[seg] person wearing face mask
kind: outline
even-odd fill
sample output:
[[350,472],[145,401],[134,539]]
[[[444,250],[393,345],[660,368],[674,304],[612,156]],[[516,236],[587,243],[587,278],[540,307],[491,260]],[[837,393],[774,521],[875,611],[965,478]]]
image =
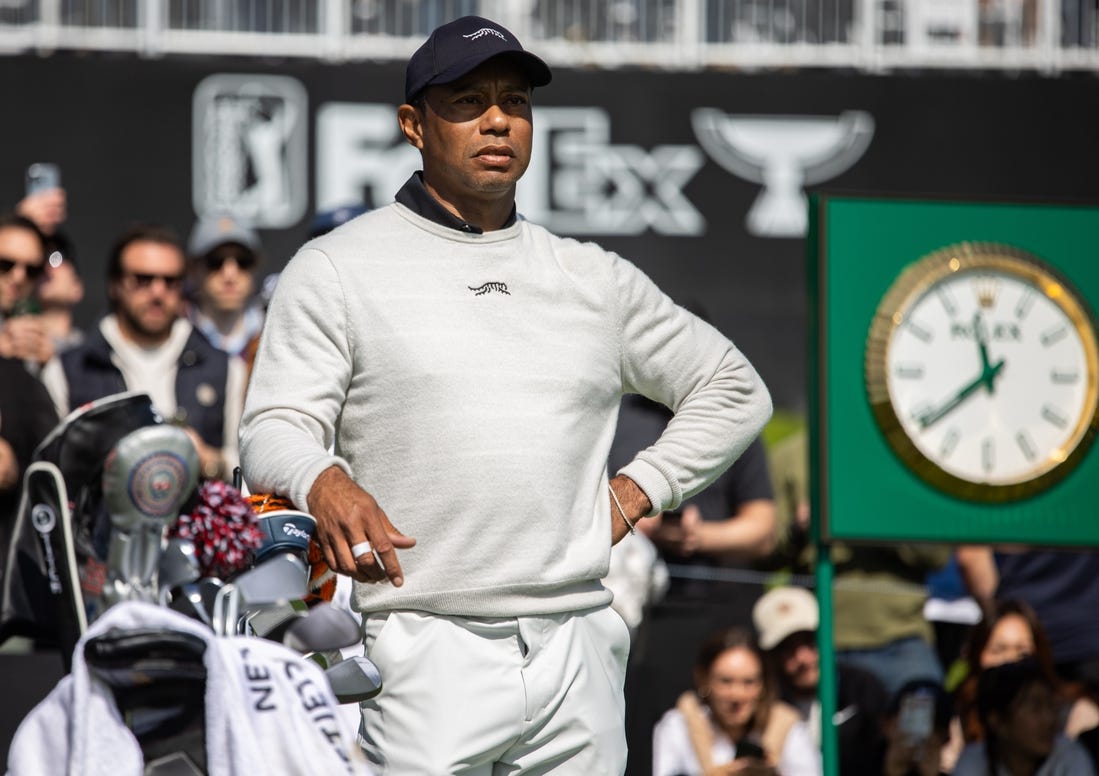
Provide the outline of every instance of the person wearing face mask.
[[989,614],[976,625],[964,649],[964,677],[959,681],[956,692],[957,723],[953,728],[945,762],[947,766],[952,765],[963,745],[983,740],[986,734],[979,712],[977,695],[980,676],[984,671],[997,666],[1026,659],[1032,660],[1046,675],[1051,685],[1057,689],[1060,705],[1061,732],[1073,739],[1081,731],[1099,724],[1099,708],[1092,699],[1058,678],[1055,668],[1049,639],[1035,612],[1025,601],[1013,600],[995,601]]
[[750,776],[818,776],[822,771],[821,755],[806,722],[800,719],[797,710],[778,698],[778,689],[754,635],[746,628],[736,626],[713,633],[699,649],[694,669],[694,689],[681,695],[675,706],[662,716],[653,730],[653,776],[724,776],[729,773]]

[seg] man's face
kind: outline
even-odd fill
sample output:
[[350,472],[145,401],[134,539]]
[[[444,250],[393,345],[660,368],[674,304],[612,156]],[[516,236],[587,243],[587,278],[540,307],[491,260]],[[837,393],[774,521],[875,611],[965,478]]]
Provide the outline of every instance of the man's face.
[[0,229],[0,309],[6,314],[10,313],[17,302],[30,298],[43,271],[45,259],[41,242],[35,234],[26,228],[18,226],[7,226]]
[[256,263],[255,255],[245,247],[232,243],[220,246],[198,261],[200,307],[208,314],[239,312],[243,310],[254,289],[254,271]]
[[796,691],[807,693],[816,691],[820,677],[819,655],[815,633],[808,631],[802,631],[790,635],[776,647],[780,666],[786,683]]
[[185,262],[182,252],[174,246],[157,242],[139,241],[126,246],[121,257],[122,277],[110,283],[110,296],[116,303],[116,313],[122,328],[142,340],[160,343],[167,338],[174,322],[182,310],[182,284]]
[[425,181],[444,202],[460,203],[470,199],[495,199],[497,195],[510,193],[513,197],[516,183],[525,171],[530,161],[533,131],[532,122],[531,90],[522,69],[499,57],[485,63],[454,83],[429,87],[425,93],[425,103],[413,142],[422,152]]

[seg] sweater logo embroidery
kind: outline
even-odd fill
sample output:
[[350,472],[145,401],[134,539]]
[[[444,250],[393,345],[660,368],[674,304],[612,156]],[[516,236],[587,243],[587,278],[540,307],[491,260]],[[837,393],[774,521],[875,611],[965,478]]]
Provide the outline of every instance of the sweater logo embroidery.
[[487,282],[478,287],[466,287],[473,292],[478,296],[493,292],[497,292],[506,295],[510,295],[506,283],[500,282]]

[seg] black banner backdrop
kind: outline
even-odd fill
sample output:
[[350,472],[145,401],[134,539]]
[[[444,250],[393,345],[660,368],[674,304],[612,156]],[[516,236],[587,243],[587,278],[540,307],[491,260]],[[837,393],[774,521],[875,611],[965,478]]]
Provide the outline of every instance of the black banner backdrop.
[[[945,73],[882,76],[814,71],[793,73],[586,71],[557,69],[553,84],[536,92],[536,160],[520,187],[520,211],[558,232],[596,241],[636,262],[680,303],[699,303],[760,369],[780,407],[803,409],[806,373],[805,247],[799,222],[800,193],[817,189],[882,194],[1099,200],[1099,80],[1091,76],[1043,77]],[[249,207],[262,219],[268,271],[277,271],[305,238],[314,212],[362,196],[373,206],[386,202],[416,163],[416,154],[397,139],[393,107],[400,101],[404,67],[392,64],[344,64],[205,58],[142,59],[65,53],[46,58],[0,57],[0,82],[6,108],[0,127],[0,208],[20,200],[27,164],[46,161],[60,165],[71,208],[66,230],[74,241],[89,292],[77,316],[88,327],[104,309],[103,268],[112,238],[133,221],[167,222],[186,237],[198,210]]]

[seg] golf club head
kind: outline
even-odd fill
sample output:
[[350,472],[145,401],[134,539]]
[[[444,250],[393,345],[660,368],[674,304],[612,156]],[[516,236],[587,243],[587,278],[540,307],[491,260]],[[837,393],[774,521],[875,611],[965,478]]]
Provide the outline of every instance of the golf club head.
[[376,665],[366,657],[357,655],[346,659],[326,669],[325,674],[336,698],[339,703],[358,703],[376,696],[382,689],[382,678]]
[[198,580],[201,576],[198,559],[196,555],[193,540],[176,537],[169,539],[159,559],[157,574],[157,581],[158,587],[162,593],[169,591],[175,588]]
[[309,610],[305,602],[299,599],[293,599],[288,601],[270,605],[256,606],[247,610],[244,616],[244,634],[279,642],[283,642],[286,631],[298,620],[308,616]]
[[359,622],[348,612],[325,603],[321,603],[309,609],[307,615],[290,623],[282,639],[283,644],[296,651],[306,653],[337,650],[357,644],[362,640],[362,632]]
[[183,584],[171,594],[169,607],[205,624],[213,629],[213,622],[212,615],[218,593],[224,585],[223,581],[215,577],[206,577],[194,582]]
[[241,608],[252,606],[270,604],[304,598],[308,591],[308,567],[302,559],[291,553],[279,553],[268,557],[265,561],[234,577],[231,581],[239,596]]

